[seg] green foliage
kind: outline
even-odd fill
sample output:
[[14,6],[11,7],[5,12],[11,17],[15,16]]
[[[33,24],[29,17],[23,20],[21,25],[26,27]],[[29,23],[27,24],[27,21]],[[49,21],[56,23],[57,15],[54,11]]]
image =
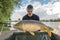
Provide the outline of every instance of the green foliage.
[[56,19],[52,19],[48,20],[39,20],[42,22],[60,22],[60,18]]
[[[5,20],[9,20],[10,19],[10,15],[12,12],[14,8],[14,6],[17,6],[19,4],[20,0],[0,0],[0,22],[3,22]],[[2,27],[2,24],[0,24],[0,27]]]
[[[9,27],[4,27],[3,26],[3,31],[10,30]],[[2,28],[2,27],[0,27],[0,32]]]
[[21,0],[0,0],[0,20],[4,21],[2,20],[8,20],[10,16],[11,12],[12,13],[14,5],[15,6],[19,4],[17,3]]

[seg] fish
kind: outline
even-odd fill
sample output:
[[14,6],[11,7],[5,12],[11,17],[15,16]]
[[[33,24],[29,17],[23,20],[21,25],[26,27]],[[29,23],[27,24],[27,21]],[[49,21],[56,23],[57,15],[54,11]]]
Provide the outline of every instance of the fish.
[[49,27],[41,22],[40,21],[32,20],[23,20],[19,22],[13,26],[15,28],[19,30],[27,31],[28,32],[32,35],[36,35],[35,34],[34,32],[40,30],[47,32],[50,37],[51,37],[53,29],[54,28]]

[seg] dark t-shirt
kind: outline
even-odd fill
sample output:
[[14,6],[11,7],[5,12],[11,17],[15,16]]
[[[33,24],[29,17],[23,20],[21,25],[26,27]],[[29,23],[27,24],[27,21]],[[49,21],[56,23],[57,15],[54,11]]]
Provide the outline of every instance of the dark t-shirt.
[[24,20],[34,20],[39,21],[39,16],[38,16],[34,14],[30,17],[27,15],[26,15],[21,19]]

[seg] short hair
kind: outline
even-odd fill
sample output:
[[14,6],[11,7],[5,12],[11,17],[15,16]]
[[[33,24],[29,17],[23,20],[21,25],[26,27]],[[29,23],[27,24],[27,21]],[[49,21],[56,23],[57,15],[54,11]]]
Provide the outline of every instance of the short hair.
[[33,6],[32,5],[28,5],[27,8],[28,9],[33,9]]

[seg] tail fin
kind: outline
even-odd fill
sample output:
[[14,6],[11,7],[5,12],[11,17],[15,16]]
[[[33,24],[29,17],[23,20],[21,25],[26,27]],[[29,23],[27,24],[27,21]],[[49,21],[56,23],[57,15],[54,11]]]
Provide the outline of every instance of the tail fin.
[[40,27],[40,30],[46,31],[51,38],[52,35],[52,31],[54,30],[46,27]]
[[50,37],[52,36],[52,32],[50,31],[47,32]]

